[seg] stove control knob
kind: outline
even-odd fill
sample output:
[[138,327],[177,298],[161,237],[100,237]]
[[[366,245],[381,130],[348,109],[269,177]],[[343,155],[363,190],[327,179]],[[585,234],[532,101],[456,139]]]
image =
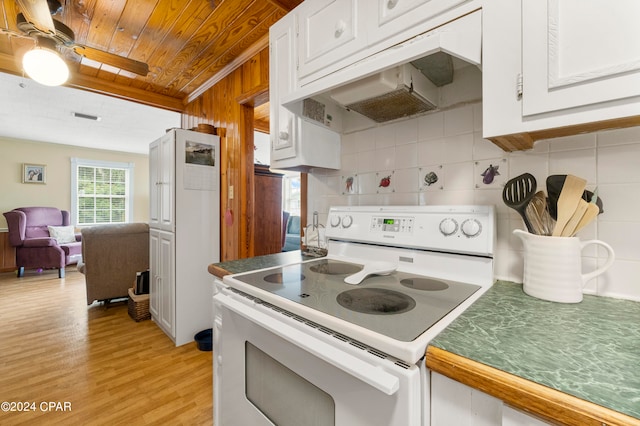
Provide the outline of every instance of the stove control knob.
[[332,228],[338,227],[340,223],[340,217],[336,215],[334,216],[332,216],[330,220],[330,224]]
[[353,220],[352,216],[346,215],[342,220],[342,221],[343,228],[348,228],[352,225],[353,221]]
[[455,219],[451,218],[446,218],[441,221],[439,227],[440,231],[443,235],[448,236],[453,235],[458,229],[458,224]]
[[462,224],[461,229],[463,234],[468,237],[473,237],[477,236],[481,233],[482,227],[480,222],[476,219],[466,219]]

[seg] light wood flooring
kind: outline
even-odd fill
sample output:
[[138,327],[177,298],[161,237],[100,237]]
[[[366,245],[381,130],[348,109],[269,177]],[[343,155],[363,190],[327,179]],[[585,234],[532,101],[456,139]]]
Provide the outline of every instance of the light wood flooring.
[[[128,315],[126,302],[118,302],[106,308],[101,304],[86,305],[84,276],[71,268],[67,268],[66,278],[58,279],[56,271],[25,271],[25,277],[18,279],[14,273],[0,273],[0,402],[13,402],[15,408],[24,403],[35,404],[35,411],[21,412],[6,412],[0,409],[0,425],[203,425],[212,424],[212,353],[199,351],[193,342],[177,348],[169,338],[150,320],[135,323]],[[49,408],[48,402],[60,403]]]

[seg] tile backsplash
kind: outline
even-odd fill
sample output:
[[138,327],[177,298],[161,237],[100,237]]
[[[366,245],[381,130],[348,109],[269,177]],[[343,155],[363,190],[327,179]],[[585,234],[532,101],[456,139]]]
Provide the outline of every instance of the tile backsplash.
[[[616,260],[608,271],[587,283],[585,292],[640,301],[640,151],[640,127],[623,129],[538,141],[532,150],[508,153],[482,138],[482,110],[480,102],[344,135],[342,141],[342,170],[336,171],[315,169],[309,176],[309,214],[318,210],[322,224],[326,222],[329,207],[333,205],[426,205],[449,204],[492,204],[496,206],[498,238],[495,254],[495,278],[522,282],[523,264],[522,245],[512,234],[513,229],[525,228],[518,214],[504,205],[502,199],[502,188],[507,179],[528,171],[536,177],[539,189],[545,189],[546,176],[553,174],[573,174],[587,180],[587,189],[592,191],[597,186],[605,211],[578,234],[581,240],[599,239],[611,244],[616,254]],[[589,272],[604,262],[606,253],[587,247],[583,253],[583,272]]]

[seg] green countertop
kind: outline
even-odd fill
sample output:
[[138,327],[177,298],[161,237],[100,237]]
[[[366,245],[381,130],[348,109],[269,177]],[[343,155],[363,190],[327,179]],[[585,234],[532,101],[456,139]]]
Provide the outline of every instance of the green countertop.
[[477,301],[432,341],[431,345],[486,365],[634,417],[640,419],[640,303],[631,301],[585,295],[584,300],[577,304],[566,304],[543,301],[526,295],[519,284],[498,281]]
[[315,258],[305,255],[299,250],[267,255],[222,262],[209,265],[208,269],[210,273],[220,278],[227,273],[233,274],[294,263]]

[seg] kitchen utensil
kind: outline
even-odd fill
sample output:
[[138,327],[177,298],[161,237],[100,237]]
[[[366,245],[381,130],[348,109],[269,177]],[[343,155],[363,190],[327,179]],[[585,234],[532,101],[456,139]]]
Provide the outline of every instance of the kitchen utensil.
[[595,203],[588,203],[588,206],[581,219],[576,226],[573,232],[575,236],[575,234],[591,222],[599,213],[599,209]]
[[532,197],[530,201],[527,205],[525,211],[525,215],[529,220],[532,226],[533,232],[538,235],[544,235],[544,227],[542,223],[542,219],[536,207],[539,202],[540,195],[544,196],[541,190]]
[[572,236],[575,234],[575,230],[578,224],[582,218],[588,207],[590,203],[587,203],[584,199],[579,199],[578,204],[573,214],[570,219],[565,226],[560,236]]
[[[547,177],[546,181],[548,200],[548,207],[550,215],[553,219],[557,219],[557,202],[566,178],[566,175],[551,175]],[[582,197],[585,201],[589,202],[593,199],[594,193],[590,191],[586,190],[583,193]],[[603,205],[601,199],[595,198],[599,209],[599,213],[603,213]]]
[[551,216],[548,209],[548,200],[547,196],[543,192],[543,196],[542,200],[536,202],[535,206],[542,221],[544,229],[544,235],[551,236],[552,232],[555,225],[555,220]]
[[584,191],[586,184],[586,180],[572,175],[567,175],[557,203],[557,220],[553,231],[552,236],[561,236],[566,225],[569,221],[578,205]]
[[[549,301],[565,303],[577,303],[583,300],[583,286],[590,280],[606,271],[613,263],[615,256],[612,247],[601,240],[591,240],[582,242],[576,237],[552,237],[535,235],[516,229],[512,233],[522,240],[524,249],[524,260],[523,291],[530,296]],[[582,252],[585,247],[594,244],[601,245],[606,249],[608,256],[603,266],[589,273],[582,274]]]
[[379,261],[369,263],[365,264],[362,270],[356,273],[351,275],[344,278],[345,283],[354,285],[360,283],[367,277],[374,274],[379,275],[388,275],[397,269],[398,265],[391,262]]
[[528,230],[533,233],[535,232],[526,214],[526,208],[530,201],[536,193],[537,185],[535,177],[527,172],[511,179],[506,183],[502,193],[504,204],[518,212],[522,218]]
[[527,217],[530,220],[536,234],[541,235],[551,235],[553,229],[554,223],[549,214],[547,207],[547,200],[544,191],[538,191],[532,198],[526,208],[525,213]]

